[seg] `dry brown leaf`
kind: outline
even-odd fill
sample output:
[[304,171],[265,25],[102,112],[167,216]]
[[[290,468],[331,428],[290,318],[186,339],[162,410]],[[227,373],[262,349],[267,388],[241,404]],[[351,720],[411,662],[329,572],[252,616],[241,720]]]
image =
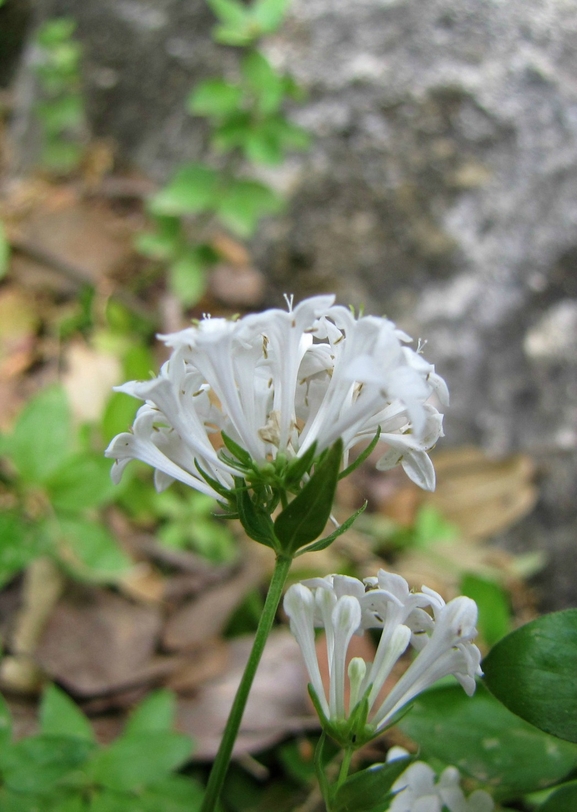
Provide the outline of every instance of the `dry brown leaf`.
[[[269,637],[253,685],[234,750],[234,756],[238,757],[244,753],[253,753],[273,745],[289,733],[318,728],[318,719],[310,714],[305,688],[308,680],[298,645],[288,630],[274,630]],[[241,637],[230,640],[228,668],[219,679],[213,679],[199,690],[197,697],[193,700],[181,699],[178,704],[177,726],[195,739],[196,747],[193,757],[199,761],[215,758],[226,720],[253,642],[253,637]]]
[[51,559],[39,558],[32,562],[25,572],[22,593],[22,602],[15,619],[10,641],[11,655],[4,658],[0,665],[0,681],[4,687],[21,692],[35,692],[41,683],[41,674],[33,658],[39,640],[47,623],[51,612],[63,589],[64,580],[61,572]]
[[0,292],[0,377],[5,379],[14,377],[24,371],[30,364],[33,356],[36,332],[39,325],[39,317],[30,295],[17,286],[6,286]]
[[164,648],[170,651],[190,649],[200,645],[206,640],[219,634],[225,626],[233,612],[249,591],[259,583],[262,577],[262,570],[259,560],[253,555],[248,555],[245,563],[239,573],[226,582],[206,590],[198,597],[186,603],[169,618],[164,630],[162,641]]
[[36,653],[38,663],[48,675],[65,686],[73,693],[84,696],[108,693],[157,678],[174,667],[174,662],[166,662],[166,658],[153,658],[161,629],[162,621],[160,611],[154,607],[136,604],[113,593],[96,587],[73,588],[58,604],[52,614],[41,637]]
[[67,347],[64,356],[66,370],[62,377],[62,383],[66,391],[74,419],[80,423],[88,421],[98,421],[103,413],[106,403],[110,397],[113,386],[121,381],[122,372],[121,363],[117,357],[94,349],[81,342],[77,341]]
[[207,642],[202,648],[195,650],[194,655],[182,660],[182,665],[171,674],[164,686],[181,694],[189,694],[194,692],[202,683],[219,676],[225,672],[228,662],[228,644],[224,641],[217,638]]
[[209,280],[209,288],[212,295],[227,307],[248,309],[257,307],[263,300],[265,288],[265,282],[263,274],[257,269],[251,266],[240,267],[230,264],[219,264],[212,270]]
[[465,536],[475,538],[486,538],[504,530],[528,514],[535,505],[538,493],[533,481],[535,471],[533,462],[527,455],[519,454],[493,460],[476,447],[463,447],[435,454],[434,460],[438,481],[436,492],[426,496],[426,501],[437,509],[448,520],[456,524]]

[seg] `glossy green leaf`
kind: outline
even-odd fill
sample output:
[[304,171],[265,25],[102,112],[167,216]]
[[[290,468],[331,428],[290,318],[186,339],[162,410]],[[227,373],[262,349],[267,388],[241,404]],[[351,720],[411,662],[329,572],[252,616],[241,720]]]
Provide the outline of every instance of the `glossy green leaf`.
[[196,213],[213,209],[217,204],[218,198],[219,177],[217,172],[211,168],[202,164],[192,163],[180,168],[169,183],[153,197],[150,203],[150,211],[156,215],[169,215],[176,216]]
[[342,440],[338,440],[328,451],[316,467],[310,479],[299,493],[279,515],[274,522],[274,529],[284,551],[294,554],[298,549],[318,539],[322,534],[331,513],[338,479],[339,470],[342,459]]
[[62,464],[71,451],[73,438],[70,411],[64,390],[58,386],[51,386],[41,392],[28,403],[20,414],[12,435],[8,440],[8,453],[25,482],[42,483]]
[[577,781],[572,781],[563,785],[554,791],[543,804],[539,806],[536,812],[575,812],[577,809]]
[[248,237],[252,235],[260,218],[269,214],[277,213],[282,209],[284,202],[276,193],[266,186],[256,181],[242,180],[236,180],[228,186],[219,201],[218,212],[220,219],[235,233],[242,237]]
[[0,280],[6,275],[9,267],[10,253],[10,247],[3,223],[0,220]]
[[160,689],[148,695],[144,701],[132,712],[125,729],[127,735],[145,733],[151,731],[170,731],[174,723],[176,707],[175,696],[171,691]]
[[67,774],[84,764],[93,748],[91,743],[82,739],[50,735],[41,735],[23,739],[0,753],[0,770],[6,787],[15,791],[24,793],[43,792],[50,789]]
[[95,741],[91,724],[71,698],[63,691],[54,685],[49,685],[44,692],[40,708],[40,724],[42,733],[48,735],[75,738],[90,742]]
[[538,618],[511,633],[494,647],[483,662],[486,682],[493,694],[511,711],[542,730],[569,741],[577,742],[577,609],[568,609]]
[[411,710],[399,724],[400,728],[420,746],[425,759],[433,757],[448,765],[452,765],[486,785],[500,798],[509,798],[544,788],[559,781],[577,766],[577,746],[548,735],[511,713],[482,686],[478,685],[476,694],[469,698],[458,685],[429,690],[417,698]]
[[141,733],[132,733],[121,737],[106,749],[97,753],[90,766],[90,774],[95,781],[107,788],[118,791],[135,790],[155,784],[183,765],[188,759],[191,753],[192,746],[190,738],[186,735],[156,730],[148,730]]
[[102,456],[88,453],[81,453],[68,458],[51,476],[46,482],[46,487],[52,504],[56,509],[72,512],[77,512],[83,509],[102,505],[113,500],[118,492],[110,477],[110,461]]
[[234,112],[240,105],[243,94],[240,87],[220,79],[209,79],[199,84],[190,95],[188,101],[188,109],[192,114],[218,118],[224,117]]
[[509,598],[505,590],[494,581],[486,579],[474,574],[466,574],[462,579],[459,593],[473,599],[477,604],[479,613],[477,626],[484,641],[491,647],[509,632],[511,624],[511,610]]
[[387,799],[393,785],[397,779],[414,760],[413,757],[404,757],[385,763],[375,764],[368,768],[353,774],[342,784],[336,794],[332,809],[336,812],[372,812],[377,808],[382,808],[383,812],[388,808],[390,798]]
[[60,516],[58,523],[54,530],[57,539],[69,551],[63,553],[65,563],[69,564],[78,576],[97,581],[113,581],[131,569],[132,563],[128,556],[124,553],[108,530],[101,524],[83,519]]

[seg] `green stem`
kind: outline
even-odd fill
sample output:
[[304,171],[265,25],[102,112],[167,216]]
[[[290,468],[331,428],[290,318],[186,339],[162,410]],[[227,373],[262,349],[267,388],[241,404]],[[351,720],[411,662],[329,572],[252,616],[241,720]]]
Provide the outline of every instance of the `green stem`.
[[200,812],[214,812],[228,768],[234,745],[240,726],[245,707],[256,671],[267,639],[272,626],[292,561],[292,557],[278,556],[264,606],[255,636],[254,643],[231,709],[219,748],[209,779]]
[[347,778],[350,767],[352,757],[353,753],[353,749],[349,747],[345,751],[338,778],[337,783],[338,788]]

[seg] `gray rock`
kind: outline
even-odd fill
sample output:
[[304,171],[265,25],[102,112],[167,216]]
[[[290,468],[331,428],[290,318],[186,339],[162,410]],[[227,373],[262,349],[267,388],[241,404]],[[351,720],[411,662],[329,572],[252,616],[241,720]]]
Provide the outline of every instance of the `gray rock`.
[[[575,556],[567,557],[567,528],[575,522],[577,377],[575,354],[577,286],[577,5],[563,0],[294,0],[289,21],[266,45],[271,59],[291,70],[309,92],[309,99],[293,115],[314,134],[314,148],[266,177],[294,194],[286,217],[266,222],[253,246],[260,267],[268,273],[270,300],[278,303],[282,290],[304,293],[336,289],[342,301],[366,302],[369,310],[391,314],[411,333],[428,338],[427,354],[449,382],[454,401],[446,420],[448,443],[477,442],[494,452],[524,450],[535,455],[541,467],[543,495],[536,515],[516,532],[525,545],[548,546],[552,572],[571,572],[570,585],[577,584]],[[95,134],[115,137],[122,156],[162,179],[179,161],[203,154],[206,130],[183,112],[184,100],[193,81],[222,69],[235,72],[234,49],[216,48],[207,37],[212,19],[200,0],[41,0],[40,14],[73,13],[86,47],[86,73],[90,114]],[[577,602],[577,586],[568,587],[549,608]]]

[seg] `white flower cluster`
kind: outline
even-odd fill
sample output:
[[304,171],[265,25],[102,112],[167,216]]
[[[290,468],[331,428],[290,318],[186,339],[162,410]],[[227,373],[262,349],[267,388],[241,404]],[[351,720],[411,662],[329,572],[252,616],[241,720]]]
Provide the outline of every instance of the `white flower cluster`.
[[[458,597],[447,603],[433,590],[423,587],[421,592],[411,592],[405,579],[398,575],[380,570],[377,577],[361,580],[343,575],[331,575],[324,578],[313,578],[291,586],[284,597],[284,609],[290,620],[290,627],[300,646],[313,688],[326,718],[332,722],[345,721],[367,691],[371,726],[377,732],[387,726],[399,711],[419,694],[444,676],[454,675],[469,696],[475,692],[475,677],[482,674],[480,667],[481,652],[472,641],[476,635],[477,607],[474,601],[466,597]],[[381,629],[381,635],[372,664],[358,657],[351,659],[347,671],[350,691],[348,709],[345,702],[346,656],[351,638],[369,628]],[[410,645],[419,653],[381,704],[374,708],[378,696],[393,667]],[[325,629],[330,681],[329,696],[325,694],[315,647],[315,626]]]
[[[494,804],[490,795],[482,790],[475,790],[467,798],[460,785],[460,774],[456,767],[447,767],[437,779],[436,773],[428,764],[419,761],[411,764],[399,777],[393,785],[392,790],[397,792],[387,812],[442,812],[445,808],[452,812],[492,812]],[[387,754],[387,762],[408,755],[407,751],[400,747],[392,747]]]
[[426,489],[434,489],[434,469],[426,453],[442,434],[442,415],[426,401],[435,391],[442,404],[448,400],[447,386],[420,354],[404,345],[411,340],[390,321],[370,316],[356,318],[348,309],[334,305],[334,296],[315,296],[286,311],[274,309],[235,320],[204,318],[198,325],[170,335],[161,336],[173,352],[157,377],[149,381],[128,383],[116,388],[146,402],[137,413],[132,431],[116,436],[105,453],[115,460],[111,476],[117,482],[130,459],[139,459],[156,468],[155,483],[160,490],[176,479],[216,498],[217,493],[199,472],[198,466],[222,487],[231,489],[236,471],[220,456],[210,438],[223,431],[247,452],[258,467],[274,461],[280,452],[289,460],[303,455],[315,441],[318,454],[342,437],[346,462],[349,449],[359,442],[372,440],[379,427],[386,450],[376,466],[383,471],[401,463],[410,478]]

